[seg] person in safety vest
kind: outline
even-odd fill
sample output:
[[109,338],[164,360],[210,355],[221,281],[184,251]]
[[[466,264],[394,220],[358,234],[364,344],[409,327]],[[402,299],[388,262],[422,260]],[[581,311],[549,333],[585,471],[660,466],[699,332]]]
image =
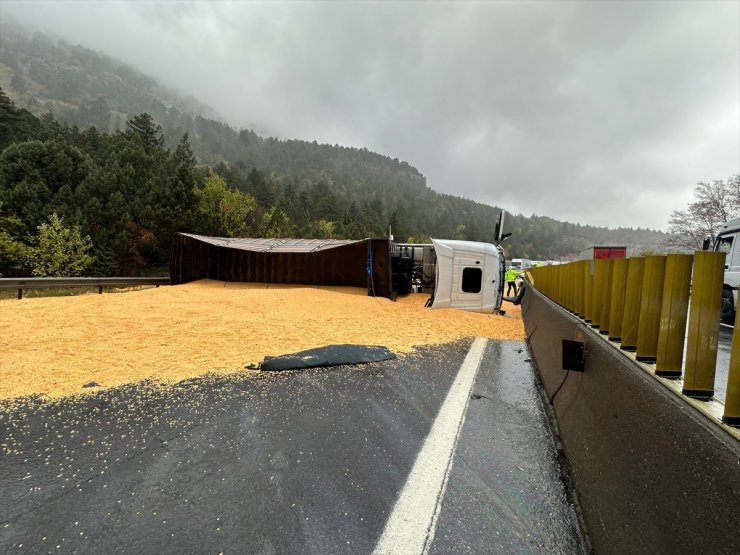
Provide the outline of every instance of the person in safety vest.
[[511,266],[506,273],[507,291],[506,295],[509,296],[513,288],[514,294],[516,294],[517,290],[516,285],[517,271]]

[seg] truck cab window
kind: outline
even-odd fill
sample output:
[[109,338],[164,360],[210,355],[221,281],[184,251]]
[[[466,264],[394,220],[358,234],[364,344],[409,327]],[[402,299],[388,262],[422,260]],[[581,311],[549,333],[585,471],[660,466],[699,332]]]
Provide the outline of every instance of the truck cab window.
[[467,293],[480,293],[482,281],[482,270],[479,268],[464,268],[462,274],[462,292]]
[[724,237],[720,237],[717,243],[715,251],[728,253],[732,250],[733,236],[728,236]]

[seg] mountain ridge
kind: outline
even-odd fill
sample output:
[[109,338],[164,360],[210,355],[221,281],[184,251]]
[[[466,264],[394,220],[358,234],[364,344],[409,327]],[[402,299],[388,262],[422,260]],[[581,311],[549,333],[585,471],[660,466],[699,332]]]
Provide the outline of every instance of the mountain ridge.
[[[27,30],[7,32],[8,24],[3,23],[0,39],[0,85],[18,105],[38,115],[50,111],[63,123],[84,128],[93,125],[106,132],[114,133],[125,128],[125,120],[141,112],[147,112],[162,126],[167,146],[174,147],[186,132],[199,163],[210,166],[234,188],[250,194],[255,193],[247,178],[255,169],[265,176],[271,190],[257,199],[266,210],[273,208],[288,191],[299,194],[306,190],[328,191],[336,204],[326,214],[340,219],[343,213],[352,213],[354,218],[362,220],[363,207],[373,203],[377,221],[372,226],[363,221],[364,230],[385,234],[390,223],[398,239],[424,240],[430,236],[491,241],[498,208],[472,200],[433,191],[420,171],[406,162],[364,149],[291,139],[262,138],[250,129],[237,129],[215,119],[215,111],[194,99],[181,96],[158,84],[156,80],[105,54]],[[660,231],[590,226],[556,220],[547,216],[507,214],[507,228],[513,234],[506,244],[507,256],[540,259],[574,258],[578,251],[595,243],[627,244],[632,253],[662,250],[667,236]]]

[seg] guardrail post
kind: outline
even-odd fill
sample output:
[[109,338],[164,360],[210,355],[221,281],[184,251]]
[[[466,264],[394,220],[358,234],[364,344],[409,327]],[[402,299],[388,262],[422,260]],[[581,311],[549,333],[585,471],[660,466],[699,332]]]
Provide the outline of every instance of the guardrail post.
[[594,265],[593,287],[592,298],[592,311],[591,326],[597,329],[601,327],[602,300],[605,283],[605,260],[599,259],[593,261]]
[[688,396],[703,398],[711,398],[714,393],[714,383],[719,337],[719,325],[721,318],[722,286],[724,273],[725,253],[717,252],[696,252],[691,300],[683,393]]
[[564,275],[565,269],[565,265],[559,265],[557,275],[558,284],[557,297],[557,301],[560,306],[565,306],[565,280]]
[[688,308],[693,256],[686,254],[668,254],[666,261],[665,276],[661,308],[656,367],[656,374],[665,377],[680,377],[681,373]]
[[614,259],[612,265],[612,278],[611,297],[609,315],[609,339],[613,341],[621,341],[622,329],[624,313],[625,297],[627,285],[628,269],[629,263],[627,258],[621,259]]
[[735,426],[740,426],[740,332],[736,331],[740,328],[740,310],[737,309],[734,324],[735,328],[732,341],[728,379],[727,384],[724,414],[722,418],[723,422]]
[[631,352],[636,352],[639,324],[640,307],[645,258],[641,257],[629,258],[628,266],[627,283],[625,294],[624,316],[623,314],[621,349]]
[[23,295],[23,289],[19,288],[18,290],[17,299],[20,300],[22,299]]
[[585,322],[589,323],[592,321],[593,309],[593,260],[586,260],[583,267],[584,273],[584,310],[583,317]]
[[584,313],[584,261],[578,261],[575,265],[575,281],[576,287],[575,310],[576,315],[583,317]]
[[559,294],[559,304],[567,310],[567,292],[568,288],[567,279],[567,272],[568,268],[566,264],[559,266],[559,277],[560,281]]
[[613,268],[613,259],[605,259],[603,262],[603,287],[600,302],[601,306],[600,317],[600,334],[609,334],[610,309],[611,301],[612,278]]
[[575,275],[576,265],[574,261],[568,264],[567,278],[568,284],[568,309],[571,313],[575,313],[575,304],[576,286]]
[[574,312],[573,307],[573,299],[575,298],[576,288],[576,283],[573,277],[575,273],[573,270],[574,266],[573,262],[569,262],[566,268],[565,277],[568,288],[568,295],[566,301],[566,306],[570,312]]
[[550,272],[546,281],[547,285],[547,295],[551,300],[555,301],[556,293],[556,275],[554,272]]
[[645,260],[640,305],[640,311],[636,355],[636,359],[641,362],[652,363],[656,362],[663,288],[665,275],[666,256],[646,256]]

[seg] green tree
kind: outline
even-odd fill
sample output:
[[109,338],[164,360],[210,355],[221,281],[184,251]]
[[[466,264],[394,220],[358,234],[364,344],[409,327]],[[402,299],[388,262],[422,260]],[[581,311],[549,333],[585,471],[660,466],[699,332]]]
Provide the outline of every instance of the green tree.
[[311,223],[311,237],[319,239],[331,239],[335,238],[335,223],[331,221],[321,219]]
[[292,237],[293,227],[286,213],[278,206],[276,206],[265,212],[260,229],[262,236],[268,238],[283,238]]
[[39,233],[36,245],[33,249],[33,275],[43,277],[62,277],[81,276],[90,265],[93,258],[88,254],[92,247],[92,242],[89,236],[83,236],[79,226],[65,227],[63,220],[54,212],[45,223],[41,224],[38,228]]
[[15,105],[0,87],[0,150],[13,142],[29,140],[39,136],[41,125],[38,119],[25,109],[19,109]]
[[200,232],[209,235],[218,235],[221,230],[221,223],[220,210],[221,202],[227,192],[227,188],[226,181],[221,177],[217,175],[212,175],[205,178],[202,186],[195,189],[195,193],[199,218],[198,228]]
[[68,214],[75,208],[66,204],[70,201],[70,191],[74,191],[86,178],[94,165],[89,157],[74,146],[59,140],[40,141],[34,140],[12,144],[0,153],[0,199],[4,202],[6,211],[19,217],[24,227],[24,234],[32,235],[38,226],[54,211],[63,214]]
[[266,209],[271,208],[275,202],[275,194],[272,185],[257,169],[253,169],[247,176],[247,190],[256,200],[259,205]]
[[194,193],[196,186],[195,158],[190,147],[187,132],[182,138],[167,162],[169,175],[163,178],[154,189],[154,195],[153,202],[159,213],[157,226],[161,231],[161,239],[168,244],[173,232],[192,227],[194,223],[194,208],[196,201]]
[[231,237],[247,236],[254,228],[253,217],[255,216],[256,202],[254,198],[239,191],[229,189],[224,179],[217,175],[212,175],[205,178],[203,186],[195,190],[201,228],[207,234]]
[[131,139],[137,141],[144,149],[147,154],[151,154],[156,149],[163,148],[165,143],[162,131],[162,127],[156,123],[150,114],[145,112],[135,116],[126,122],[126,128],[124,134]]
[[256,206],[255,199],[237,190],[228,190],[220,202],[220,209],[221,223],[223,234],[227,237],[240,237],[249,236],[254,228],[251,218],[253,216]]
[[21,221],[16,217],[3,215],[3,205],[0,200],[0,276],[19,276],[28,275],[30,271],[31,250],[29,246],[19,239],[18,236],[23,227]]
[[30,263],[32,256],[32,252],[30,247],[24,243],[15,239],[11,234],[4,230],[0,230],[0,276],[10,277],[27,275],[30,269]]

